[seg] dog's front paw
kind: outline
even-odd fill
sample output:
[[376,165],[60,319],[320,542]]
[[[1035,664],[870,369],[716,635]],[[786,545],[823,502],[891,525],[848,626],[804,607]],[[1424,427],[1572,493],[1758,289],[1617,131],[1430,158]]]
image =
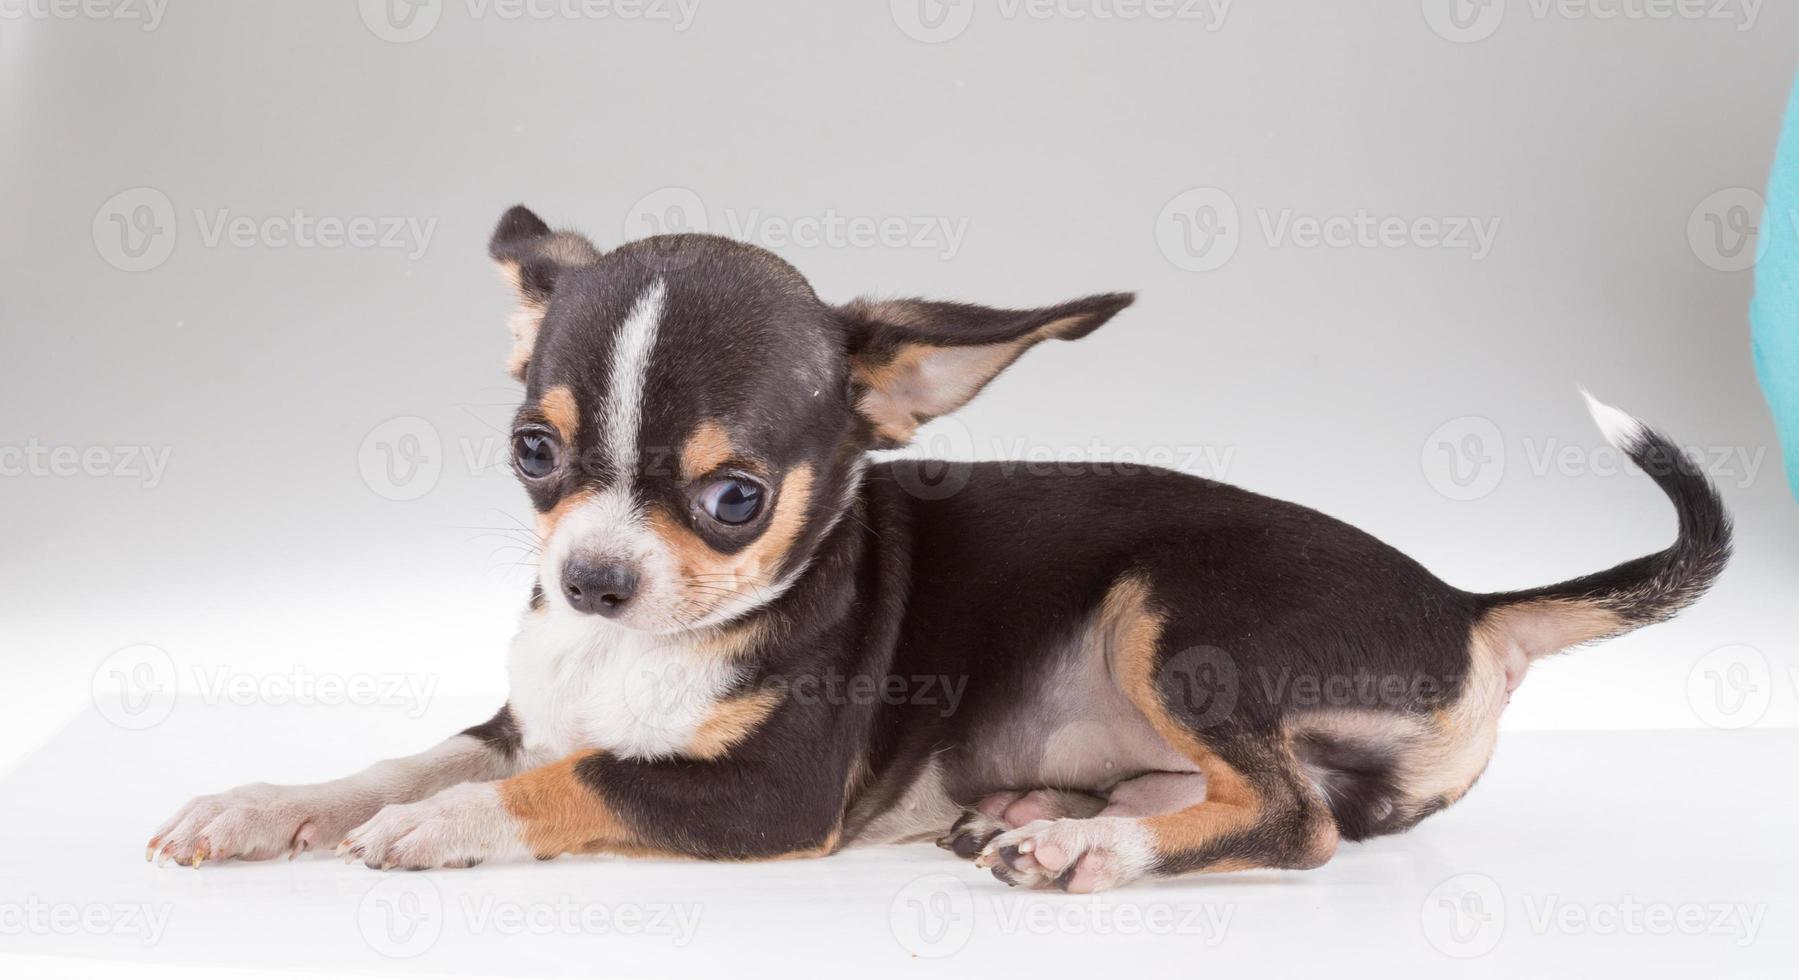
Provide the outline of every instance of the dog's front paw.
[[359,860],[371,868],[421,870],[440,867],[467,868],[490,858],[507,859],[528,855],[514,820],[501,803],[495,783],[469,783],[452,787],[420,802],[387,806],[362,825],[350,831],[336,850],[348,860]]
[[191,799],[152,836],[146,849],[146,859],[198,866],[205,860],[262,860],[285,854],[291,857],[331,842],[379,809],[379,797],[345,782],[290,787],[259,783]]

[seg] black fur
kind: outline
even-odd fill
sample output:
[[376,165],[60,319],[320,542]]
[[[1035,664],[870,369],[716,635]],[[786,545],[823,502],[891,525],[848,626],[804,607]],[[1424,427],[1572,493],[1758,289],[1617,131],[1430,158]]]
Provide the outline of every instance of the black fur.
[[[1490,597],[1460,591],[1369,534],[1307,508],[1177,472],[1098,465],[1046,475],[1023,465],[898,462],[867,466],[863,455],[884,441],[864,411],[868,368],[891,364],[909,348],[1007,344],[1061,323],[1063,340],[1086,336],[1132,301],[1118,292],[1029,311],[926,302],[826,305],[791,267],[760,249],[709,236],[676,236],[629,244],[594,262],[567,262],[545,223],[520,207],[502,218],[490,251],[519,268],[523,298],[549,304],[529,362],[520,426],[542,426],[537,403],[553,385],[590,399],[605,391],[615,332],[636,299],[658,279],[667,285],[664,313],[645,393],[640,472],[629,474],[647,506],[666,507],[719,554],[734,554],[760,537],[767,522],[728,532],[695,520],[674,459],[701,421],[722,419],[752,452],[743,463],[774,475],[807,465],[817,477],[802,529],[779,571],[805,570],[785,593],[741,621],[761,620],[771,638],[748,657],[740,690],[792,690],[795,679],[833,675],[877,680],[945,676],[967,684],[956,711],[912,701],[790,698],[724,758],[633,760],[596,751],[578,765],[579,775],[633,826],[665,847],[704,857],[759,857],[827,848],[852,839],[889,811],[931,765],[951,799],[966,805],[993,791],[1040,788],[1003,783],[1007,725],[1045,710],[1032,701],[1121,578],[1147,580],[1163,620],[1157,661],[1163,707],[1254,788],[1268,810],[1258,825],[1161,859],[1159,873],[1176,874],[1234,859],[1281,867],[1310,866],[1321,822],[1353,840],[1402,829],[1445,801],[1400,801],[1392,760],[1381,747],[1306,735],[1284,750],[1289,722],[1321,707],[1318,681],[1345,681],[1384,693],[1359,708],[1422,718],[1462,697],[1474,627],[1489,610],[1530,598],[1565,597],[1602,602],[1636,624],[1659,620],[1701,593],[1728,555],[1728,527],[1715,493],[1657,436],[1634,455],[1677,502],[1682,530],[1674,548],[1562,586]],[[569,450],[580,465],[526,487],[540,512],[575,493],[622,479],[598,435],[585,426]],[[520,734],[505,713],[469,732],[516,752]],[[1209,665],[1210,693],[1183,672],[1184,656]],[[1109,785],[1055,786],[1104,794]]]

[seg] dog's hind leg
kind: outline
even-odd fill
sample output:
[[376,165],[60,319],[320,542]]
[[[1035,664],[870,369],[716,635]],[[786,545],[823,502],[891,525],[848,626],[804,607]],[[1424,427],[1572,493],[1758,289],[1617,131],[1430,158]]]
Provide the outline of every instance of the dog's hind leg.
[[991,841],[1000,834],[1039,820],[1088,817],[1096,814],[1106,806],[1106,800],[1088,794],[1061,790],[1042,789],[1025,792],[1014,791],[989,795],[965,812],[937,843],[960,857],[973,858]]

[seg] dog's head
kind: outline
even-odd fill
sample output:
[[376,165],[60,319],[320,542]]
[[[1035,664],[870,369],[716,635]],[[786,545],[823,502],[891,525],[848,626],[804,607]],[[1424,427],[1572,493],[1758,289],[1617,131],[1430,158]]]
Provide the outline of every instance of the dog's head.
[[921,424],[962,406],[999,372],[1040,340],[1084,337],[1130,303],[1129,294],[1101,295],[1031,311],[913,300],[824,304],[797,270],[764,249],[708,235],[660,236],[602,253],[581,235],[553,231],[530,210],[516,206],[501,217],[489,251],[517,292],[510,370],[526,387],[512,435],[514,467],[539,513],[544,601],[651,632],[679,632],[721,624],[775,598],[803,571],[819,543],[854,500],[866,450],[904,445]]

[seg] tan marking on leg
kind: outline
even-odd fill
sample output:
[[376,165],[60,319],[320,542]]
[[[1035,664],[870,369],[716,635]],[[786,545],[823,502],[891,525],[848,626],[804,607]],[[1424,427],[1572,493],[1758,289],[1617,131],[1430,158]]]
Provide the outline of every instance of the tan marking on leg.
[[1409,798],[1422,805],[1440,798],[1452,803],[1466,793],[1486,767],[1498,738],[1498,720],[1509,699],[1507,649],[1492,642],[1489,634],[1478,626],[1469,640],[1469,670],[1456,701],[1435,711],[1431,719],[1432,736],[1411,752],[1402,775],[1401,790]]
[[1477,626],[1470,637],[1468,667],[1455,700],[1422,717],[1388,710],[1368,709],[1338,709],[1309,712],[1292,720],[1286,728],[1290,740],[1309,735],[1382,747],[1392,755],[1398,797],[1393,804],[1403,812],[1418,813],[1462,798],[1485,769],[1497,740],[1499,718],[1508,700],[1508,662],[1516,657],[1505,637]]
[[636,832],[619,819],[599,794],[578,776],[577,766],[590,753],[579,753],[499,783],[499,793],[506,810],[519,824],[521,835],[530,849],[539,857],[551,857],[565,853],[600,850],[633,854],[645,850]]
[[1144,715],[1158,734],[1172,746],[1197,763],[1213,755],[1188,728],[1171,715],[1157,684],[1157,658],[1165,615],[1153,606],[1150,588],[1142,577],[1133,575],[1120,579],[1106,595],[1093,631],[1095,639],[1106,652],[1111,673],[1126,695]]
[[542,415],[557,431],[564,446],[573,448],[578,433],[580,416],[577,402],[572,390],[567,385],[557,385],[546,391],[539,401],[538,410]]
[[[1158,684],[1157,660],[1166,616],[1155,606],[1151,589],[1142,576],[1120,578],[1102,602],[1099,624],[1114,674],[1124,691],[1163,739],[1190,759],[1205,778],[1205,801],[1179,810],[1140,819],[1157,853],[1165,856],[1200,851],[1224,836],[1251,828],[1271,817],[1269,801],[1244,774],[1215,754],[1190,729],[1171,714]],[[1336,850],[1335,828],[1326,815],[1314,830],[1315,841],[1307,850],[1320,852],[1319,865]],[[1270,866],[1271,861],[1231,857],[1207,865],[1203,871],[1218,872]],[[1313,854],[1296,857],[1299,866],[1312,866]],[[1298,773],[1298,762],[1286,751],[1292,772]],[[1321,800],[1316,800],[1318,813],[1328,814]],[[1283,806],[1300,805],[1297,800]]]
[[691,481],[709,473],[738,455],[728,434],[721,424],[711,420],[707,420],[700,423],[685,441],[680,454],[680,478],[685,481]]
[[[622,820],[606,802],[600,792],[579,777],[578,766],[582,760],[597,753],[575,753],[559,761],[500,782],[499,795],[507,813],[517,821],[522,838],[536,856],[546,859],[567,853],[605,853],[632,856],[667,857],[692,857],[648,840]],[[822,856],[836,850],[840,841],[840,822],[819,846],[770,856],[768,860]]]
[[710,760],[724,756],[736,745],[751,735],[778,707],[782,699],[776,691],[766,690],[720,701],[697,728],[685,754],[696,758]]
[[772,585],[771,577],[786,558],[804,527],[811,501],[813,479],[811,466],[802,464],[787,472],[778,491],[774,514],[760,538],[731,556],[714,550],[680,520],[660,508],[651,508],[647,523],[675,559],[683,595],[699,610],[719,604],[718,589],[737,594]]
[[1588,602],[1559,599],[1540,599],[1499,607],[1488,611],[1476,625],[1475,630],[1482,640],[1498,649],[1515,648],[1529,662],[1568,648],[1625,632],[1627,628],[1617,613]]

